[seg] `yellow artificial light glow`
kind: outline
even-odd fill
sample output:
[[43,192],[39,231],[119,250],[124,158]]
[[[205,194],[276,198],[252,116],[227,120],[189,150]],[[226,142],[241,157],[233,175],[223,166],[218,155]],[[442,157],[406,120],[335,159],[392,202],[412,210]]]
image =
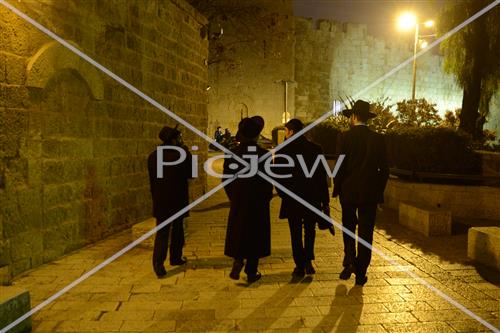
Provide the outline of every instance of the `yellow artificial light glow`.
[[413,28],[414,28],[417,23],[417,20],[415,15],[409,12],[406,12],[399,16],[398,21],[398,25],[400,29],[405,30],[409,30]]
[[428,28],[433,27],[435,23],[433,20],[429,20],[425,22],[424,21],[424,26]]
[[426,48],[428,46],[428,42],[424,40],[425,41],[422,41],[420,45],[422,49]]

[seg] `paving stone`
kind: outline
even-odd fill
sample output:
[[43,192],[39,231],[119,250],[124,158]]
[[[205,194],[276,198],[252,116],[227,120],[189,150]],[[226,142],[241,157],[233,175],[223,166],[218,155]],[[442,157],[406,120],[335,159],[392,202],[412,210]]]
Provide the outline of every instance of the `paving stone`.
[[174,320],[168,321],[153,321],[151,320],[147,321],[143,320],[139,321],[128,320],[124,320],[122,325],[120,328],[120,332],[148,332],[146,331],[155,332],[175,332],[176,323]]
[[399,312],[395,313],[364,313],[360,316],[359,320],[361,324],[375,324],[396,323],[403,323],[416,322],[418,321],[412,313],[408,312]]
[[[291,282],[291,274],[294,265],[291,254],[288,224],[278,220],[279,199],[272,200],[272,256],[261,261],[260,269],[264,278],[251,285],[247,284],[245,274],[238,282],[228,279],[232,261],[223,255],[227,207],[191,213],[191,217],[185,253],[189,260],[188,265],[181,267],[167,267],[169,275],[164,279],[158,280],[150,266],[151,250],[135,248],[33,316],[33,332],[90,332],[94,331],[151,332],[324,332],[469,332],[480,331],[483,326],[458,310],[451,304],[401,270],[407,268],[493,324],[498,325],[499,307],[499,287],[485,280],[465,262],[455,262],[448,260],[454,253],[447,244],[426,243],[430,250],[424,250],[414,246],[410,237],[400,241],[392,241],[387,238],[399,229],[376,229],[376,244],[389,255],[398,259],[399,267],[392,266],[375,255],[368,272],[369,281],[363,288],[354,286],[354,278],[348,281],[339,280],[338,275],[342,269],[342,241],[339,235],[333,237],[323,232],[317,231],[316,274],[298,283]],[[15,284],[30,291],[34,306],[130,242],[130,233],[124,232],[31,271],[25,276],[14,279]],[[224,193],[219,193],[200,206],[200,209],[217,205],[226,200]],[[449,236],[450,242],[455,245],[456,238]],[[466,239],[462,237],[460,241],[466,244]]]
[[404,333],[408,332],[423,333],[441,333],[441,332],[445,333],[450,332],[448,333],[453,333],[456,331],[446,323],[442,322],[432,322],[428,323],[415,323],[393,324],[383,324],[384,328],[390,333]]
[[[451,321],[447,322],[450,326],[454,328],[457,332],[461,333],[478,332],[491,332],[491,329],[490,329],[482,324],[475,320],[462,320],[460,321]],[[500,320],[496,319],[497,320],[489,321],[490,324],[497,328],[500,327]]]

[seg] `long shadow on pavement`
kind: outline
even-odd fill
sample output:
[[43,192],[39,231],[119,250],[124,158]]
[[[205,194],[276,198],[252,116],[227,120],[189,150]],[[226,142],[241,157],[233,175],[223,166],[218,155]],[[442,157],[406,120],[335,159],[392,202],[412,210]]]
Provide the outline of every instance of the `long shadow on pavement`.
[[273,324],[281,318],[284,322],[275,328],[286,328],[287,332],[291,332],[298,331],[304,324],[302,319],[297,319],[298,315],[282,317],[281,316],[284,312],[292,308],[290,305],[296,297],[299,297],[308,287],[312,281],[312,277],[308,276],[302,279],[296,279],[292,278],[286,285],[282,286],[270,297],[243,319],[236,322],[236,330],[240,330],[244,331],[249,330],[256,330],[261,331],[273,328]]
[[353,304],[350,301],[356,294],[362,298],[362,288],[358,287],[352,287],[348,292],[347,286],[343,284],[339,284],[336,288],[335,293],[335,297],[332,302],[329,311],[312,331],[314,333],[332,332],[337,331],[347,333],[355,333],[362,313],[363,305],[362,299],[359,304]]
[[[420,253],[427,254],[431,257],[438,256],[439,260],[433,263],[439,265],[438,261],[447,262],[447,264],[456,264],[469,265],[474,267],[479,275],[488,282],[498,285],[500,284],[500,272],[496,271],[485,266],[471,261],[467,256],[467,234],[456,234],[449,236],[437,236],[427,237],[416,232],[408,229],[398,223],[398,218],[397,211],[386,208],[382,211],[377,212],[376,231],[388,240],[394,242],[411,250],[416,250],[414,254],[418,255]],[[421,266],[421,263],[416,266]]]

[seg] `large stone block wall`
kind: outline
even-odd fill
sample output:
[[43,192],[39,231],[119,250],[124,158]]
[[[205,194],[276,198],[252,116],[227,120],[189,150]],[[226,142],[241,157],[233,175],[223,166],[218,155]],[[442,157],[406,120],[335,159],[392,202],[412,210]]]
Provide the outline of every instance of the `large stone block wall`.
[[385,205],[390,208],[398,210],[400,202],[411,203],[424,207],[432,207],[451,211],[453,217],[472,219],[485,219],[495,221],[500,221],[500,207],[497,203],[500,195],[500,189],[496,187],[480,186],[450,185],[441,184],[419,183],[408,182],[391,178],[388,182],[384,193]]
[[[296,100],[295,106],[297,115],[306,118],[316,117],[332,109],[332,101],[340,97],[351,96],[361,93],[358,97],[372,101],[387,97],[390,104],[411,98],[412,62],[393,75],[368,90],[365,89],[373,82],[387,73],[405,60],[412,56],[413,46],[401,39],[389,42],[368,35],[366,25],[325,20],[318,20],[315,27],[312,20],[298,17],[295,22],[296,47],[295,56],[295,78],[298,84],[295,96]],[[437,108],[442,112],[461,107],[461,91],[454,82],[453,77],[444,73],[442,69],[442,57],[430,52],[417,59],[417,73],[416,96],[437,104]]]
[[[219,41],[224,51],[217,61],[209,65],[210,88],[209,93],[209,130],[212,134],[218,125],[229,129],[235,134],[240,117],[252,116],[258,114],[264,116],[266,123],[263,132],[266,136],[271,137],[271,129],[282,124],[282,118],[285,108],[285,87],[281,80],[294,80],[294,22],[292,2],[288,0],[276,0],[236,1],[226,0],[221,2],[228,13],[235,13],[233,17],[219,22],[224,32]],[[294,94],[294,88],[292,84],[289,89],[288,102],[288,111],[293,114]],[[230,9],[235,2],[239,11],[234,12]]]
[[[147,156],[159,142],[157,135],[163,124],[175,125],[170,118],[65,49],[0,5],[0,270],[3,274],[16,275],[151,216],[151,207],[147,169]],[[11,3],[121,77],[203,131],[207,128],[207,73],[208,41],[199,33],[207,20],[183,0],[88,1],[66,0],[36,2],[32,1]],[[181,126],[187,144],[201,146],[201,162],[206,155],[207,143]],[[192,182],[192,197],[205,192],[206,180],[202,177]]]

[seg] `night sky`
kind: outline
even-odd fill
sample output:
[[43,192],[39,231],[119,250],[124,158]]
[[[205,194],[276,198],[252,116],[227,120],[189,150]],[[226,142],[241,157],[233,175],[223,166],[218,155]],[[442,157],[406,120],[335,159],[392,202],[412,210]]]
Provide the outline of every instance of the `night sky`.
[[397,30],[396,21],[398,14],[404,11],[411,11],[417,14],[421,21],[432,19],[436,19],[437,14],[443,2],[438,0],[421,0],[417,1],[393,0],[294,0],[294,11],[296,16],[311,17],[314,19],[334,19],[340,21],[347,22],[362,23],[367,24],[369,33],[375,36],[386,39],[393,38],[396,33],[398,37],[402,37],[401,32]]

